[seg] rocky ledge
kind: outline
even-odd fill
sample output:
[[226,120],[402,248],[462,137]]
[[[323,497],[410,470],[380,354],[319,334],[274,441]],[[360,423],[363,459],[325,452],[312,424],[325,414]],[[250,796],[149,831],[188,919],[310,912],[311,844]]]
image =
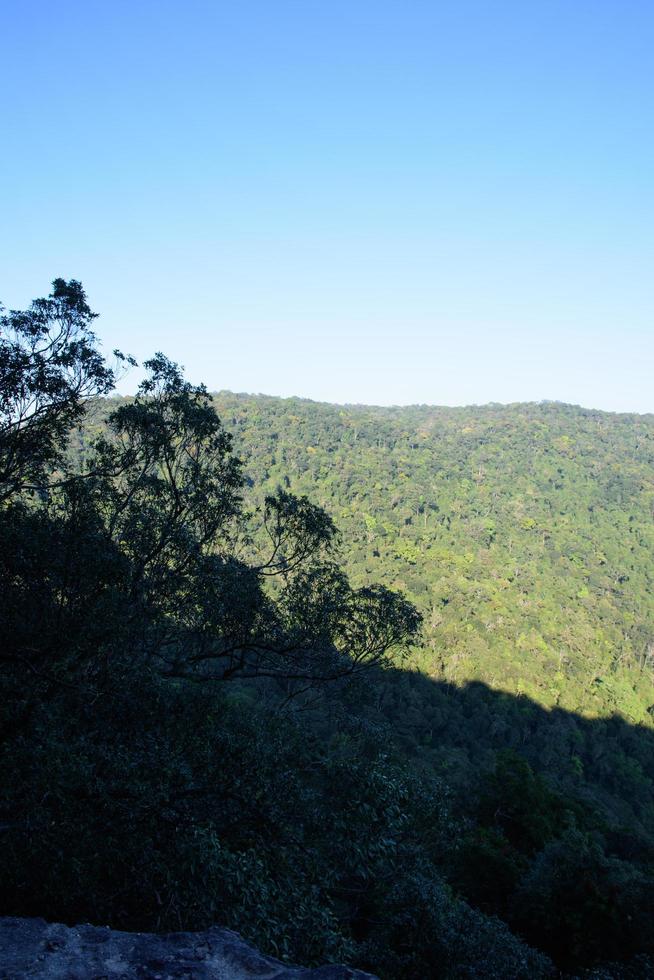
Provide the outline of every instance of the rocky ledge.
[[30,918],[1,918],[0,923],[0,980],[109,980],[244,980],[377,980],[369,974],[340,965],[323,966],[315,969],[290,966],[256,951],[230,930],[216,927],[203,932],[162,934],[128,933],[90,925],[70,927]]

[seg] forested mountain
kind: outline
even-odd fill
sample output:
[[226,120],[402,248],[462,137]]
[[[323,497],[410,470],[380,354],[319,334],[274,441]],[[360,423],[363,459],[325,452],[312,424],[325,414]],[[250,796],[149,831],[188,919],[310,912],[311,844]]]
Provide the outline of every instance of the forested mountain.
[[459,683],[476,678],[549,707],[556,705],[591,715],[618,712],[634,723],[651,724],[648,709],[654,705],[654,416],[615,415],[557,403],[498,405],[465,408],[336,406],[303,400],[218,393],[213,399],[260,494],[279,484],[308,494],[331,514],[341,529],[345,562],[356,582],[373,578],[405,591],[425,615],[424,648],[414,651],[412,662],[431,676]]
[[92,314],[80,283],[55,280],[51,295],[0,321],[0,913],[152,930],[196,929],[220,922],[281,959],[317,964],[336,959],[373,972],[385,980],[583,978],[626,980],[654,976],[654,733],[652,729],[652,529],[654,418],[609,415],[556,405],[380,409],[205,392],[160,353],[149,360],[136,398],[112,398],[115,375],[97,350]]

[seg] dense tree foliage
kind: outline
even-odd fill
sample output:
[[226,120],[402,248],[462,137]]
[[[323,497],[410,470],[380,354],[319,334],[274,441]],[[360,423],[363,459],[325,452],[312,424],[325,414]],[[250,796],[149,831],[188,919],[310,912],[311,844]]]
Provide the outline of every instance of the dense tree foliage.
[[421,620],[409,602],[381,586],[353,589],[334,557],[336,530],[329,516],[306,499],[280,490],[267,496],[261,510],[268,552],[258,552],[242,502],[242,467],[204,388],[189,385],[177,367],[160,354],[146,363],[147,374],[136,399],[111,411],[101,436],[87,444],[81,466],[66,449],[71,426],[83,422],[83,395],[111,386],[113,376],[95,349],[89,325],[93,317],[79,284],[56,281],[50,299],[36,301],[28,312],[4,317],[0,356],[4,375],[0,446],[4,480],[2,572],[6,584],[0,621],[1,658],[19,687],[27,673],[53,684],[73,683],[81,671],[96,678],[111,668],[127,646],[166,676],[225,679],[235,676],[280,676],[308,681],[332,679],[384,660],[388,650],[416,636]]
[[95,315],[90,310],[80,283],[56,279],[49,298],[34,301],[28,311],[13,311],[0,317],[0,354],[2,370],[0,380],[0,499],[5,499],[18,490],[40,487],[49,479],[51,469],[62,460],[62,454],[69,431],[85,414],[85,399],[112,391],[115,378],[97,349],[91,325]]
[[654,421],[548,405],[458,410],[340,408],[298,401],[206,393],[161,354],[146,363],[146,377],[135,399],[105,398],[115,379],[98,352],[82,286],[57,280],[51,296],[1,320],[0,688],[0,912],[157,930],[227,924],[275,955],[311,963],[340,959],[376,972],[385,980],[429,978],[641,977],[654,971],[654,932],[648,910],[654,879],[654,735],[651,716],[651,575]]
[[478,679],[540,703],[592,714],[620,713],[632,722],[651,724],[654,666],[654,416],[615,415],[552,403],[462,408],[333,406],[301,400],[219,393],[214,400],[260,493],[280,483],[312,496],[339,523],[346,546],[344,553],[353,581],[373,578],[405,591],[425,616],[425,644],[413,659],[429,675],[458,683]]

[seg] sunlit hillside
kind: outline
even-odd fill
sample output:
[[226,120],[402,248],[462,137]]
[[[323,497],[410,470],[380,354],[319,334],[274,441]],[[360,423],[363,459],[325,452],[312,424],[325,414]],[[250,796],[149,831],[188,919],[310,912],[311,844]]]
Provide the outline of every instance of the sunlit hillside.
[[651,724],[649,710],[654,704],[654,416],[616,415],[553,403],[461,408],[339,406],[299,400],[221,393],[213,400],[261,494],[279,484],[310,495],[333,516],[342,532],[342,554],[356,581],[375,579],[406,591],[425,615],[425,647],[414,651],[413,662],[431,676],[460,683],[474,678],[550,706],[559,706],[591,715],[618,712],[632,722]]

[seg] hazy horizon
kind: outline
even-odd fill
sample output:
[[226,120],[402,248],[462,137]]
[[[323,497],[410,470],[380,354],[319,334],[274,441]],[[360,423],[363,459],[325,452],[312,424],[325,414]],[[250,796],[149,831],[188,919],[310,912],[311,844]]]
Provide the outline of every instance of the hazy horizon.
[[[597,413],[605,415],[624,415],[646,417],[654,414],[654,412],[614,411],[594,406],[548,398],[505,402],[495,401],[452,404],[429,402],[380,403],[355,401],[339,401],[315,398],[299,394],[279,394],[263,391],[236,390],[231,388],[208,388],[208,393],[212,396],[230,395],[235,397],[268,399],[283,401],[297,401],[342,408],[383,409],[405,409],[417,408],[457,410],[495,408],[510,408],[524,406],[550,406],[579,409],[585,412]],[[119,383],[114,395],[127,398],[133,397],[136,393],[137,384],[127,386],[123,383]]]

